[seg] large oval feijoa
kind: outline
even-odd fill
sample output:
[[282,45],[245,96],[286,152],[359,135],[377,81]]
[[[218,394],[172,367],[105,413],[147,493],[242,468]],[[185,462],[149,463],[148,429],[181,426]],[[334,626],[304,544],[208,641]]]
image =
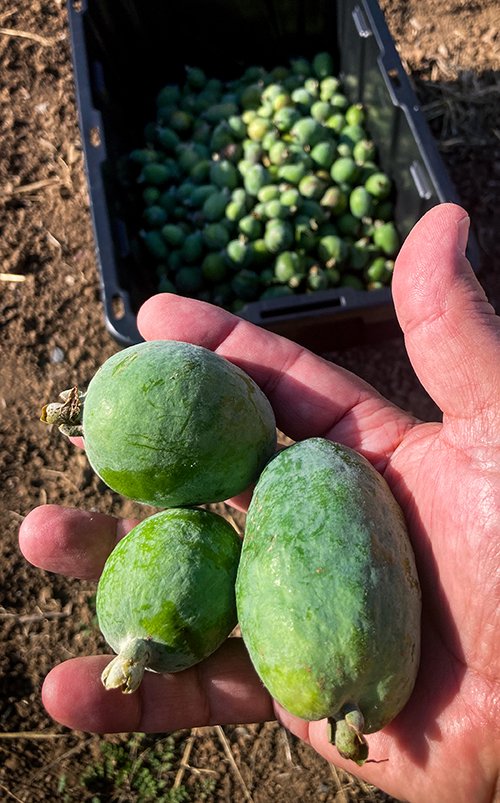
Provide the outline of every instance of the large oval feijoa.
[[319,438],[312,438],[283,449],[268,463],[257,483],[249,509],[236,587],[239,623],[243,637],[256,671],[274,698],[291,713],[306,720],[329,719],[332,738],[342,755],[362,764],[368,755],[364,734],[382,729],[404,706],[412,692],[419,661],[420,629],[420,589],[413,555],[403,515],[384,479],[366,459],[348,447]]
[[138,688],[145,668],[162,673],[177,672],[198,663],[216,650],[227,637],[236,624],[235,582],[242,541],[228,521],[213,512],[197,508],[165,510],[144,520],[119,542],[108,558],[98,585],[96,605],[99,625],[106,640],[118,655],[103,672],[103,683],[108,688],[119,688],[128,693]]
[[150,341],[126,348],[109,358],[92,378],[84,401],[83,430],[86,452],[93,469],[113,490],[133,500],[158,507],[173,507],[222,501],[243,491],[252,484],[275,449],[276,433],[274,414],[266,396],[244,371],[218,355],[202,347],[177,341]]

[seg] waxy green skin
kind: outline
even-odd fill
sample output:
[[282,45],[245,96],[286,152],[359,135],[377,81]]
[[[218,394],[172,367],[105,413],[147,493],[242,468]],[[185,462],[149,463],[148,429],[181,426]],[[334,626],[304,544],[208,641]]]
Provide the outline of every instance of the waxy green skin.
[[204,659],[218,648],[236,625],[235,582],[242,540],[226,520],[210,511],[186,508],[163,511],[142,521],[119,543],[108,558],[98,585],[96,605],[100,629],[109,644],[118,655],[132,639],[146,639],[149,655],[147,668],[160,673],[175,672],[185,669]]
[[351,704],[358,706],[364,718],[363,732],[368,733],[381,729],[404,707],[412,690],[419,662],[420,590],[413,555],[402,513],[383,478],[363,457],[347,447],[316,437],[283,449],[268,464],[257,483],[249,510],[236,588],[239,621],[243,637],[256,671],[274,698],[291,713],[306,720],[343,719],[342,707]]
[[274,414],[265,395],[245,372],[216,354],[199,346],[173,341],[150,341],[122,350],[107,360],[90,382],[83,407],[83,431],[86,451],[92,468],[109,487],[126,497],[156,507],[174,507],[222,501],[243,491],[252,484],[275,449],[276,433]]

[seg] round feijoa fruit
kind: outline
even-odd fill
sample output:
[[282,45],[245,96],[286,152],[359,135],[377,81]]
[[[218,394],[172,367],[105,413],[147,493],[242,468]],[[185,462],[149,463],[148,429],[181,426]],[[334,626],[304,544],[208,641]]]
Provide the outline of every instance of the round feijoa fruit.
[[146,669],[160,673],[176,672],[194,665],[213,653],[229,635],[236,624],[235,582],[242,540],[231,525],[218,514],[199,508],[178,508],[164,511],[143,520],[120,541],[108,558],[98,585],[96,604],[99,626],[106,640],[117,654],[103,672],[102,681],[106,688],[120,688],[129,694],[137,689]]
[[110,357],[92,378],[83,402],[83,434],[87,455],[93,469],[107,485],[127,498],[157,507],[174,507],[222,501],[242,492],[256,480],[265,464],[275,451],[276,439],[275,418],[269,401],[257,385],[243,370],[211,351],[200,346],[176,341],[150,341],[131,346]]

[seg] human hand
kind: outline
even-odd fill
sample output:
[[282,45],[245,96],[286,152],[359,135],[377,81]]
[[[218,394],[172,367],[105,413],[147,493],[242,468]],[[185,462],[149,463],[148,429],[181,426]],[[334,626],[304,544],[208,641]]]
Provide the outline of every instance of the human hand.
[[[469,218],[461,208],[447,204],[433,208],[414,228],[397,259],[393,282],[393,295],[408,354],[420,381],[443,412],[443,423],[422,423],[385,400],[361,379],[290,342],[205,303],[169,295],[154,296],[142,307],[137,321],[145,339],[180,339],[208,347],[243,368],[263,388],[274,408],[279,428],[296,441],[318,435],[343,443],[364,454],[385,477],[406,516],[421,581],[423,600],[421,666],[412,698],[398,716],[385,730],[367,737],[372,761],[359,768],[341,758],[327,739],[325,722],[305,722],[289,715],[272,701],[255,674],[240,638],[228,640],[214,655],[195,667],[170,676],[147,673],[138,692],[130,695],[104,690],[99,677],[110,656],[79,658],[60,664],[47,676],[43,689],[43,701],[51,716],[70,728],[98,732],[163,732],[185,727],[277,719],[329,761],[355,773],[398,798],[417,803],[481,803],[499,798],[497,779],[500,766],[500,433],[500,324],[464,257]],[[43,569],[96,580],[112,547],[135,523],[92,513],[46,505],[31,512],[20,529],[20,546],[27,559]],[[232,502],[242,508],[244,498]]]

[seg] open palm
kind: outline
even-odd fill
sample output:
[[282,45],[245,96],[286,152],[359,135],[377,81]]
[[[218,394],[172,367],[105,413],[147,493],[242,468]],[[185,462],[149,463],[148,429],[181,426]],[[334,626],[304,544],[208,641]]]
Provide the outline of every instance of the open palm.
[[[396,310],[405,335],[408,354],[419,379],[443,412],[443,423],[424,424],[389,403],[359,378],[290,342],[202,302],[162,294],[149,300],[139,313],[139,326],[145,339],[173,339],[197,343],[215,351],[246,370],[264,390],[274,407],[279,428],[296,441],[316,435],[344,443],[364,454],[385,477],[405,513],[415,553],[423,594],[421,665],[413,695],[401,714],[384,730],[368,737],[371,760],[359,769],[342,759],[326,739],[325,723],[299,721],[275,704],[259,682],[240,639],[229,639],[212,657],[193,668],[169,677],[147,673],[139,691],[129,696],[104,690],[99,678],[109,656],[82,657],[59,665],[46,678],[43,692],[45,707],[54,718],[71,728],[96,732],[165,731],[198,725],[253,722],[276,717],[330,761],[346,768],[397,797],[416,803],[484,803],[496,799],[500,754],[500,321],[495,315],[463,255],[469,218],[458,206],[444,205],[431,209],[408,237],[397,261],[393,285]],[[42,568],[96,580],[112,547],[135,523],[86,512],[46,506],[33,510],[21,527],[20,542],[25,557]],[[244,509],[245,497],[232,500],[233,505]]]

